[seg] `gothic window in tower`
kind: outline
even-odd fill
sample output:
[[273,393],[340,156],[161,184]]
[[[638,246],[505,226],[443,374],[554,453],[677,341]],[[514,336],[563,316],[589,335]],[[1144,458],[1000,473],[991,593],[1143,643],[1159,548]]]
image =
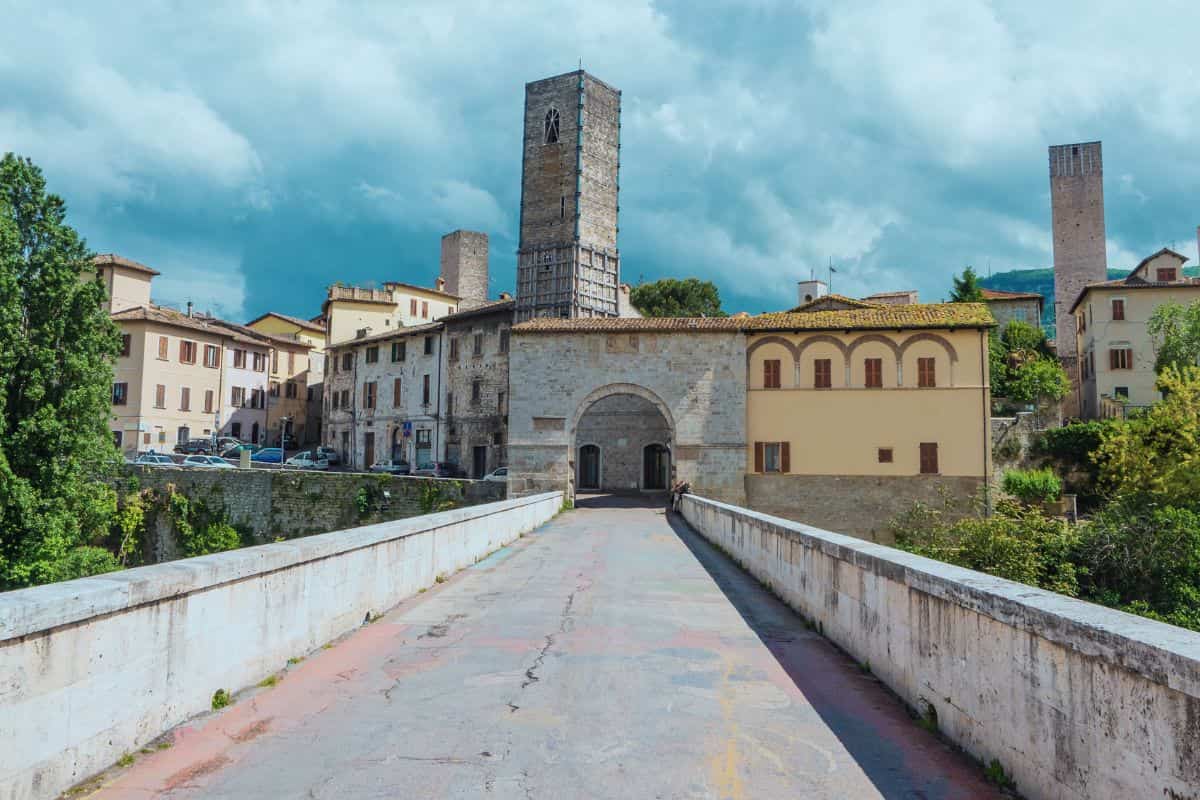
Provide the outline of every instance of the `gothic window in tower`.
[[544,142],[547,144],[557,143],[559,140],[559,123],[560,119],[559,114],[556,109],[552,108],[546,112],[544,123]]

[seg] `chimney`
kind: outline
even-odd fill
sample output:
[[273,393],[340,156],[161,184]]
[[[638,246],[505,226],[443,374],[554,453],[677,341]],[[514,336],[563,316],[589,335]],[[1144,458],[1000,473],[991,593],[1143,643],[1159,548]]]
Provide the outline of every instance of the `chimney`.
[[435,287],[437,291],[441,292],[445,291],[446,282],[445,278],[439,276],[435,282]]
[[511,293],[505,291],[499,292],[499,301],[508,301],[512,299]]
[[188,318],[193,317],[193,301],[189,300],[186,305],[186,314]]

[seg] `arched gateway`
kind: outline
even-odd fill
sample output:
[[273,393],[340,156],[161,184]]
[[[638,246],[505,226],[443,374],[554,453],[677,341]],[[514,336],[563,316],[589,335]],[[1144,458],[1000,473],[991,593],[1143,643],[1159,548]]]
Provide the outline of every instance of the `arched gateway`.
[[665,491],[672,480],[670,455],[674,434],[669,411],[658,397],[642,387],[615,384],[596,391],[581,405],[574,427],[574,477],[578,491]]

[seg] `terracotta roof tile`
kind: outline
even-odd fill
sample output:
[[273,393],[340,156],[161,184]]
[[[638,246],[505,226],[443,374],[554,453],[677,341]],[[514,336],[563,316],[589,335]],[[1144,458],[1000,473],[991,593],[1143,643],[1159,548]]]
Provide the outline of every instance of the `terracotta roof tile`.
[[885,304],[860,300],[837,294],[827,294],[801,304],[790,310],[790,313],[804,312],[824,304],[833,303],[844,305],[854,309],[863,308],[876,308],[881,307]]
[[439,317],[439,321],[450,322],[480,314],[499,312],[515,308],[515,300],[511,299],[499,300],[485,302],[484,304]]
[[91,261],[95,266],[111,265],[121,266],[153,276],[162,274],[157,271],[143,264],[112,253],[96,255]]
[[1147,281],[1132,275],[1126,278],[1088,284],[1083,288],[1069,309],[1069,313],[1073,313],[1088,292],[1092,290],[1120,289],[1121,291],[1156,288],[1185,289],[1184,290],[1200,288],[1200,279],[1194,278],[1188,278],[1182,281],[1170,282]]
[[325,326],[311,321],[273,311],[265,313],[246,323],[247,328],[251,326],[267,317],[272,316],[296,325],[299,327],[316,332],[325,333]]
[[827,330],[985,328],[995,326],[995,321],[986,305],[981,303],[945,303],[884,306],[831,311],[785,312],[765,314],[753,317],[692,318],[539,318],[519,324],[512,329],[518,333],[627,332],[705,332],[801,330]]
[[1022,292],[1015,292],[985,288],[981,288],[981,292],[985,301],[994,300],[1035,300],[1044,301],[1044,296],[1038,293]]
[[152,305],[131,308],[112,314],[111,318],[116,322],[131,321],[148,321],[220,336],[225,336],[241,342],[263,346],[268,344],[261,339],[265,335],[255,332],[251,335],[238,330],[241,326],[215,318],[193,316],[189,317],[184,313],[161,306]]
[[326,350],[332,350],[361,345],[365,343],[377,343],[381,341],[399,338],[404,336],[439,330],[444,326],[440,321],[410,326],[402,326],[386,330],[382,332],[362,337],[345,340],[329,346]]

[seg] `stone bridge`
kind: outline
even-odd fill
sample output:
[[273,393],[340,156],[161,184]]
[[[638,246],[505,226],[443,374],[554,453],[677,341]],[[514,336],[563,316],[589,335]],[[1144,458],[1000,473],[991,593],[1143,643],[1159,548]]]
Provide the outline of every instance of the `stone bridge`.
[[[101,798],[409,798],[423,797],[606,798],[983,798],[1009,796],[994,783],[1010,781],[1028,798],[1197,798],[1200,787],[1200,635],[701,498],[686,498],[682,515],[666,514],[660,502],[608,497],[581,498],[578,509],[558,515],[562,495],[550,493],[0,595],[0,799],[51,798],[76,784],[74,795]],[[210,711],[217,689],[233,694],[230,706]]]

